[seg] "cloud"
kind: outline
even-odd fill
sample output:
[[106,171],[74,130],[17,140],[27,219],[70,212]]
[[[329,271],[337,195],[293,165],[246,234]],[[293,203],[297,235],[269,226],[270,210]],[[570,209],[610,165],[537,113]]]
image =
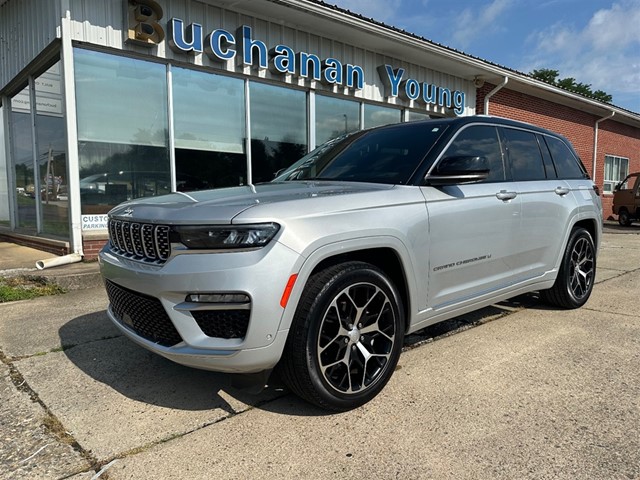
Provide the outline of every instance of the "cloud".
[[636,93],[640,99],[640,4],[640,0],[628,0],[615,3],[609,8],[596,11],[587,24],[580,28],[558,24],[532,34],[528,37],[528,42],[533,44],[533,53],[528,62],[530,71],[536,68],[552,68],[560,71],[560,77],[573,77],[579,82],[591,84],[593,90],[601,89],[611,94],[616,91],[626,93]]
[[467,8],[462,11],[455,21],[453,39],[456,47],[464,49],[468,47],[472,41],[481,35],[485,35],[489,32],[494,32],[503,28],[498,21],[500,17],[512,5],[512,0],[493,0],[488,6],[484,6],[473,8]]

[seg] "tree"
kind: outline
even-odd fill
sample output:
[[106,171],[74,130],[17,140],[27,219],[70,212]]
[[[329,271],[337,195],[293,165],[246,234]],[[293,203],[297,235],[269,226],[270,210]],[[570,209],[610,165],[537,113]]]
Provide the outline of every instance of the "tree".
[[614,97],[601,90],[592,91],[590,84],[586,84],[581,82],[577,82],[575,78],[569,77],[558,79],[560,71],[546,68],[533,70],[530,74],[532,77],[563,89],[577,93],[581,95],[593,98],[606,103],[610,103]]

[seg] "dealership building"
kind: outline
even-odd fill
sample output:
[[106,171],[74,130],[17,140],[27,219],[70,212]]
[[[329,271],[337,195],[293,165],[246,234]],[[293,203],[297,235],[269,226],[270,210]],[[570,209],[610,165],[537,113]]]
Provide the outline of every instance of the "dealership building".
[[93,259],[107,239],[106,214],[114,206],[128,199],[171,192],[252,184],[272,180],[274,173],[334,136],[373,126],[431,118],[488,114],[528,122],[564,134],[572,143],[602,193],[606,219],[611,215],[613,187],[630,172],[640,170],[640,114],[546,84],[518,71],[464,53],[318,0],[0,0],[0,238],[60,254],[77,253]]

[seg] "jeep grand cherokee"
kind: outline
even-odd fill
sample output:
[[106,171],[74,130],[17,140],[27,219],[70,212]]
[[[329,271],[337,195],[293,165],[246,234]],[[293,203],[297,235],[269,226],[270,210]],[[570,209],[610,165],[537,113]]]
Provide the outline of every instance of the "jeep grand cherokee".
[[209,370],[244,373],[268,372],[275,368],[293,392],[324,409],[345,410],[359,406],[377,395],[391,377],[400,355],[404,335],[450,318],[526,292],[540,291],[542,298],[563,309],[583,306],[592,291],[603,212],[595,187],[568,141],[550,131],[505,119],[479,116],[399,124],[361,131],[326,143],[297,162],[268,183],[139,199],[118,206],[109,213],[109,241],[99,256],[110,302],[107,314],[125,335],[144,347],[181,364]]

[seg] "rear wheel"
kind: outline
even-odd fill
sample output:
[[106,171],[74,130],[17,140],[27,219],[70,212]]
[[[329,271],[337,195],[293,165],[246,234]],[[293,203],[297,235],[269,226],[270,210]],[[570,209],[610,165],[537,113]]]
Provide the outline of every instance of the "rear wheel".
[[629,212],[625,209],[623,209],[619,211],[618,218],[619,224],[622,226],[629,226],[631,223]]
[[391,377],[398,361],[404,336],[404,315],[400,298],[395,287],[381,270],[372,265],[361,262],[349,262],[328,268],[312,276],[299,303],[279,368],[281,377],[293,392],[312,403],[326,409],[345,411],[366,403],[379,393]]
[[575,228],[570,236],[556,280],[552,288],[541,292],[542,298],[552,304],[564,308],[578,308],[585,304],[591,294],[596,271],[596,259],[594,242],[589,232],[583,228]]

